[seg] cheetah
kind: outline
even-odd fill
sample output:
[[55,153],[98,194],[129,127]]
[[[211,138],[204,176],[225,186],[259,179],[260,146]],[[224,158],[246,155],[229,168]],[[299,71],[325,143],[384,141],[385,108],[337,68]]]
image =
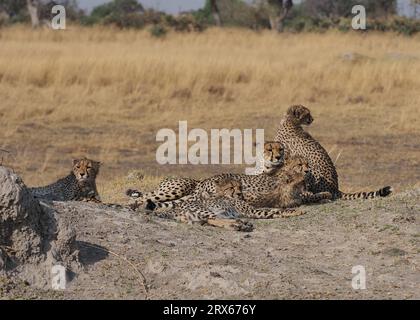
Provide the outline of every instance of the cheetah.
[[309,164],[305,158],[297,156],[286,157],[286,163],[278,175],[278,182],[272,191],[260,194],[260,196],[252,201],[252,204],[257,207],[262,206],[277,208],[290,208],[297,207],[303,204],[317,203],[329,201],[332,199],[331,193],[327,192],[313,193],[307,190],[306,183],[306,177],[309,172]]
[[296,207],[302,204],[318,202],[325,200],[330,200],[332,197],[329,192],[325,192],[314,194],[307,190],[305,181],[309,166],[306,160],[301,157],[291,157],[285,160],[285,165],[274,173],[257,175],[258,176],[228,173],[221,174],[205,179],[199,183],[191,194],[179,199],[172,201],[155,203],[150,199],[146,206],[147,209],[162,208],[173,208],[186,201],[190,201],[203,193],[216,194],[218,181],[229,179],[237,181],[242,185],[243,198],[245,203],[256,208],[270,207],[279,208],[289,208]]
[[265,141],[263,148],[263,154],[257,154],[257,159],[256,166],[254,170],[249,174],[256,175],[266,173],[271,173],[276,171],[280,167],[284,164],[284,158],[285,156],[284,149],[279,142],[271,141]]
[[[149,199],[155,202],[162,202],[174,200],[181,198],[190,194],[194,191],[200,180],[189,178],[169,178],[162,181],[156,191],[143,194],[139,191],[131,189],[126,190],[126,195],[136,199],[136,203],[139,204],[145,203]],[[263,156],[259,158],[256,171],[252,174],[273,173],[278,168],[282,166],[284,162],[284,149],[280,143],[271,141],[264,142]]]
[[72,170],[69,175],[49,185],[42,187],[35,187],[29,188],[30,191],[35,198],[54,201],[91,201],[100,202],[100,198],[96,186],[96,178],[99,172],[100,162],[90,160],[85,157],[83,158],[73,160]]
[[334,164],[325,149],[307,132],[301,127],[304,125],[309,125],[314,121],[309,109],[302,105],[293,105],[287,110],[286,114],[281,121],[274,139],[284,145],[286,153],[292,155],[297,155],[305,158],[309,162],[310,171],[307,176],[306,183],[309,191],[313,193],[330,192],[334,200],[339,198],[348,200],[361,198],[366,199],[378,197],[385,197],[392,193],[392,187],[387,186],[376,191],[353,193],[344,193],[339,190],[338,177]]
[[304,213],[302,212],[290,211],[270,208],[262,209],[258,209],[254,208],[243,201],[242,187],[240,182],[229,178],[215,181],[215,193],[202,192],[197,194],[182,202],[177,206],[168,210],[161,209],[152,212],[157,216],[161,218],[172,219],[183,222],[207,224],[239,231],[252,231],[254,226],[250,223],[240,219],[241,218],[270,219],[269,218],[296,216]]

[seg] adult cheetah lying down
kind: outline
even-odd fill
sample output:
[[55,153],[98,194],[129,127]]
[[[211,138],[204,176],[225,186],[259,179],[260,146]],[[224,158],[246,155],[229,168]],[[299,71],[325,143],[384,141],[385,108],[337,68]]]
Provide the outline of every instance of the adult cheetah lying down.
[[193,201],[202,194],[216,194],[219,181],[223,181],[229,179],[237,182],[241,184],[244,201],[249,205],[257,208],[272,207],[284,209],[298,206],[304,203],[312,203],[333,198],[329,192],[325,192],[313,194],[306,189],[305,178],[309,168],[306,160],[301,157],[291,157],[286,160],[284,167],[271,174],[263,174],[255,176],[227,173],[218,175],[205,179],[198,183],[193,193],[180,199],[166,202],[158,202],[154,203],[151,198],[148,200],[147,209],[162,208],[174,208],[186,201]]
[[[169,178],[171,179],[166,179],[161,182],[157,190],[143,194],[139,190],[128,189],[125,194],[136,199],[136,203],[139,204],[145,203],[149,199],[155,202],[163,202],[178,199],[193,193],[197,185],[200,181],[196,179],[186,178]],[[258,174],[264,173],[269,174],[274,172],[284,164],[284,149],[279,142],[267,141],[264,145],[263,153],[262,157],[258,157],[257,170],[253,173]]]
[[308,133],[302,127],[302,125],[309,125],[313,122],[313,118],[308,108],[299,104],[289,107],[286,114],[281,121],[274,140],[284,144],[286,153],[303,157],[308,161],[310,169],[306,181],[308,190],[314,193],[325,192],[330,192],[334,200],[340,198],[350,200],[360,198],[364,199],[387,196],[392,193],[392,188],[388,186],[375,191],[352,193],[344,193],[339,190],[338,177],[334,164],[325,149]]
[[96,176],[99,174],[100,162],[88,159],[84,157],[85,158],[73,160],[72,170],[69,175],[49,185],[42,187],[34,187],[29,189],[33,196],[37,198],[54,201],[82,201],[80,200],[100,202],[100,198],[96,186]]
[[178,205],[168,210],[163,208],[153,211],[153,214],[162,218],[172,219],[183,222],[206,224],[239,231],[252,231],[254,225],[238,218],[247,218],[266,219],[280,217],[287,217],[300,215],[304,213],[299,211],[275,209],[275,208],[256,209],[244,202],[241,183],[237,181],[229,178],[219,180],[214,183],[215,189],[214,193],[203,192],[195,194],[184,201],[179,202]]

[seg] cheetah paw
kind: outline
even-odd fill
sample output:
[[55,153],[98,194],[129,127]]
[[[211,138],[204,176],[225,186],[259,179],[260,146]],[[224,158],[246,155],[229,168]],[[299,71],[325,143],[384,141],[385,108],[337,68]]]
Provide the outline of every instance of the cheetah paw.
[[246,232],[250,232],[253,231],[254,227],[252,223],[248,221],[240,220],[235,220],[235,222],[231,224],[232,229],[236,231]]

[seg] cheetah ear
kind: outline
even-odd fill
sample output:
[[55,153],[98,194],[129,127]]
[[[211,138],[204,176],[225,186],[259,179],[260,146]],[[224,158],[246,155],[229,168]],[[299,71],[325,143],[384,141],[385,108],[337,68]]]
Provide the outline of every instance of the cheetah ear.
[[291,105],[287,110],[286,114],[295,118],[299,118],[300,114],[300,112],[298,106],[299,105]]
[[296,119],[301,119],[302,116],[301,111],[300,109],[296,107],[297,108],[294,108],[293,114]]
[[74,159],[72,160],[73,166],[77,164],[77,162],[78,164],[80,160],[78,159]]
[[98,161],[93,161],[93,164],[96,169],[99,169],[102,163]]

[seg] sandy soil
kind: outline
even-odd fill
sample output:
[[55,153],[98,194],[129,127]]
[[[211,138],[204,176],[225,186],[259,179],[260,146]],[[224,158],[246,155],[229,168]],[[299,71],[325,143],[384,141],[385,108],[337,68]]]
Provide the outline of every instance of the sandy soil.
[[[77,230],[77,243],[82,269],[71,275],[66,290],[60,291],[33,288],[17,279],[0,278],[0,297],[8,299],[22,298],[41,299],[49,298],[60,299],[100,298],[109,299],[200,299],[204,298],[273,299],[420,299],[419,265],[420,257],[419,235],[420,189],[414,191],[397,194],[385,199],[358,201],[342,201],[304,208],[308,214],[299,217],[255,222],[256,230],[248,234],[204,226],[189,225],[163,220],[140,213],[134,214],[128,210],[108,208],[102,205],[86,203],[55,203],[50,205]],[[352,266],[363,265],[366,271],[366,290],[356,290],[352,289]]]

